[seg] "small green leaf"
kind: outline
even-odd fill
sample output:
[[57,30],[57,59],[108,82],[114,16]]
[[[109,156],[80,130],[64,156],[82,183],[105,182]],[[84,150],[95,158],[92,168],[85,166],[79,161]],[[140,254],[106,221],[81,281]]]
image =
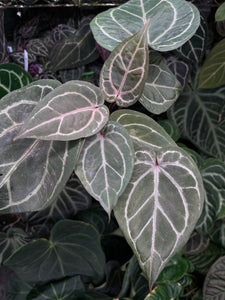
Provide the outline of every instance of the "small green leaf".
[[98,87],[90,83],[82,81],[70,81],[60,86],[50,93],[40,101],[24,124],[22,129],[17,138],[36,138],[44,140],[63,140],[63,141],[79,139],[85,137],[92,136],[101,130],[107,122],[109,113],[108,109],[104,104],[104,100]]
[[148,56],[147,33],[150,20],[148,20],[143,28],[138,32],[121,43],[115,48],[106,61],[103,66],[100,77],[100,86],[107,102],[116,102],[118,106],[126,107],[135,103],[140,97],[143,91],[148,72]]
[[127,240],[138,259],[140,266],[148,278],[150,289],[160,273],[170,258],[184,246],[191,234],[201,213],[203,202],[203,187],[200,174],[195,164],[184,151],[175,146],[169,146],[156,151],[145,144],[140,142],[135,144],[135,164],[131,179],[126,189],[119,199],[118,203],[114,210],[116,218]]
[[91,21],[91,28],[96,40],[102,47],[111,51],[121,42],[139,30],[145,24],[146,20],[150,18],[149,37],[149,46],[154,49],[160,51],[167,51],[175,49],[183,44],[193,36],[199,25],[200,21],[199,11],[195,6],[188,2],[180,0],[157,0],[153,1],[145,0],[131,0],[126,3],[118,7],[110,9],[99,14]]
[[223,39],[213,48],[206,58],[202,67],[200,71],[199,78],[199,88],[206,88],[206,89],[219,87],[225,84],[225,39]]
[[174,122],[171,120],[166,119],[158,121],[158,124],[165,129],[165,130],[174,141],[177,142],[179,140],[180,136],[180,131],[178,127],[175,122]]
[[203,298],[206,300],[218,300],[216,299],[224,300],[225,298],[225,289],[224,285],[225,279],[225,256],[222,256],[212,265],[209,271],[206,276],[204,283],[203,292]]
[[150,51],[150,61],[148,75],[145,85],[144,90],[139,100],[142,105],[150,112],[154,114],[160,114],[168,109],[177,99],[180,93],[182,88],[180,83],[169,69],[164,61],[163,57],[158,54],[152,53]]
[[21,279],[30,283],[43,283],[52,280],[63,278],[66,276],[79,275],[83,275],[89,277],[93,283],[98,283],[101,281],[104,274],[104,267],[105,261],[104,254],[101,249],[100,240],[100,236],[93,226],[89,224],[77,221],[67,220],[61,220],[52,229],[49,241],[45,239],[36,239],[15,251],[6,261],[5,264],[15,271]]
[[218,21],[222,21],[225,20],[225,3],[222,3],[218,8],[216,11],[215,15],[215,19],[218,23]]
[[1,98],[10,92],[21,88],[24,86],[28,85],[32,80],[32,79],[31,75],[18,65],[14,63],[7,63],[5,64],[0,64],[0,98]]
[[134,153],[132,141],[124,128],[118,123],[110,121],[106,126],[102,132],[85,140],[79,159],[76,166],[75,171],[85,188],[96,200],[98,200],[106,212],[110,215],[111,211],[115,206],[119,197],[123,192],[130,179],[133,169]]

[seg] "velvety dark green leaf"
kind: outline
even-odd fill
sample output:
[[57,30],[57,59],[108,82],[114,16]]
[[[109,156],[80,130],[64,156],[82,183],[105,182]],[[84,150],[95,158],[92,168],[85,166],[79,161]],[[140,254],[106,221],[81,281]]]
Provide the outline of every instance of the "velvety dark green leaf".
[[171,120],[166,119],[158,121],[158,124],[165,129],[165,130],[169,135],[175,142],[180,138],[180,131],[178,127],[175,122],[174,122]]
[[132,173],[134,161],[134,151],[132,142],[127,132],[121,124],[111,121],[108,122],[103,131],[93,136],[86,139],[83,145],[82,150],[75,168],[75,172],[88,192],[100,203],[109,216],[111,211],[115,206],[119,197],[123,192],[128,183]]
[[196,32],[191,39],[188,40],[185,44],[175,50],[177,51],[180,56],[189,62],[193,64],[200,64],[202,60],[205,53],[206,46],[207,40],[207,31],[208,31],[206,19],[201,15],[201,22]]
[[196,232],[193,232],[191,236],[186,245],[185,252],[185,254],[189,255],[193,255],[198,254],[204,251],[209,245],[210,240],[207,236],[200,234]]
[[38,231],[45,230],[45,227],[50,228],[59,220],[68,218],[68,219],[72,218],[80,211],[88,208],[92,201],[91,197],[84,188],[81,184],[78,178],[73,174],[62,191],[54,202],[45,209],[29,214],[23,217],[23,221],[30,225],[28,226],[36,228],[38,225]]
[[179,143],[178,142],[178,146],[185,150],[192,158],[195,162],[198,167],[199,167],[203,164],[204,160],[202,156],[198,153],[192,149],[187,147],[185,144]]
[[78,31],[70,35],[62,40],[53,53],[49,56],[53,66],[53,71],[55,72],[59,70],[68,69],[72,69],[89,63],[97,59],[99,55],[96,49],[95,42],[89,25],[89,21],[88,19],[82,23]]
[[128,107],[138,101],[144,89],[145,82],[148,74],[148,56],[147,33],[149,25],[149,19],[143,28],[139,31],[118,45],[112,52],[104,64],[100,76],[100,86],[107,102],[116,102],[118,106]]
[[41,300],[46,299],[57,300],[61,299],[66,300],[74,300],[78,299],[83,296],[85,292],[85,288],[84,284],[81,279],[80,276],[76,276],[72,277],[63,279],[65,280],[55,281],[50,283],[42,286],[38,286],[33,290],[30,292],[26,299],[29,300]]
[[144,299],[146,300],[168,300],[175,299],[183,295],[183,287],[178,283],[168,283],[166,284],[161,284],[155,287],[155,289],[150,293],[151,294]]
[[83,275],[89,277],[94,283],[98,283],[102,278],[104,274],[104,254],[101,249],[100,240],[100,236],[94,227],[89,224],[77,221],[67,220],[61,220],[53,227],[49,240],[43,239],[38,239],[31,242],[20,248],[16,251],[6,260],[5,264],[15,271],[21,279],[30,282],[40,283],[62,278],[66,276],[79,275]]
[[128,132],[132,139],[139,143],[143,143],[151,147],[156,150],[169,145],[175,145],[175,142],[173,140],[160,125],[151,118],[144,114],[136,111],[128,110],[124,109],[122,110],[118,110],[110,116],[110,120],[115,121],[123,125]]
[[14,274],[11,275],[10,278],[8,285],[7,292],[7,299],[10,300],[23,300],[27,299],[27,296],[29,293],[33,288],[33,284],[28,283],[24,281],[14,273]]
[[223,121],[225,118],[225,99],[224,95],[225,91],[224,87],[216,89],[202,89],[193,91],[190,87],[187,87],[182,94],[169,111],[169,118],[175,121],[181,132],[181,136],[188,139],[202,151],[209,155],[222,159],[225,159],[225,128],[223,125]]
[[205,89],[219,87],[225,84],[225,39],[223,39],[217,44],[213,48],[207,56],[202,67],[200,71],[199,78],[199,88],[207,88]]
[[200,22],[200,17],[197,8],[190,3],[179,0],[157,0],[153,1],[145,0],[132,0],[118,7],[108,10],[97,15],[91,22],[91,28],[97,42],[103,47],[111,51],[122,41],[133,34],[145,24],[146,20],[150,18],[149,37],[149,46],[155,50],[164,51],[168,51],[176,48],[180,46],[190,39],[197,29]]
[[216,221],[215,223],[212,232],[210,234],[210,238],[212,241],[218,245],[223,246],[221,247],[225,248],[225,219],[224,217]]
[[91,136],[99,132],[104,127],[108,120],[109,110],[104,104],[104,100],[99,88],[90,83],[82,81],[70,81],[60,86],[43,98],[34,109],[23,126],[18,137],[16,138],[36,138],[44,140],[63,140],[63,141],[79,139],[85,137]]
[[175,76],[170,70],[166,64],[162,56],[157,53],[150,53],[150,61],[148,75],[145,85],[144,90],[139,100],[142,105],[149,111],[154,114],[160,114],[168,109],[177,99],[180,93],[182,88],[180,83]]
[[57,87],[60,83],[56,81],[46,80],[41,81],[37,81],[19,90],[12,92],[4,97],[0,102],[0,175],[0,210],[7,212],[19,212],[39,210],[50,203],[60,193],[71,174],[74,166],[79,149],[79,143],[73,142],[48,142],[39,140],[27,139],[14,140],[28,116],[37,104],[40,99]]
[[72,27],[68,25],[64,24],[59,24],[55,27],[54,27],[51,33],[54,41],[56,43],[61,41],[65,38],[76,32],[75,28]]
[[225,20],[225,3],[222,3],[218,8],[216,11],[215,15],[215,19],[218,23],[218,21],[222,21]]
[[206,276],[204,283],[203,292],[203,296],[205,300],[221,300],[225,299],[225,256],[222,256],[212,265],[209,271]]
[[101,234],[109,234],[111,233],[119,227],[114,219],[115,218],[111,218],[109,223],[109,219],[107,214],[100,205],[96,202],[91,207],[80,212],[76,215],[76,219],[90,224],[94,226],[98,231]]
[[3,232],[0,232],[0,263],[4,262],[4,260],[10,256],[16,249],[25,244],[29,241],[29,237],[27,233],[26,233],[20,228],[9,228],[7,231],[7,233]]
[[202,213],[200,217],[196,226],[196,229],[198,232],[207,234],[210,233],[213,228],[214,224],[219,216],[224,202],[225,196],[225,163],[224,163],[218,159],[206,159],[200,168],[200,172],[202,177],[205,191],[205,199]]
[[200,273],[201,274],[205,275],[208,271],[211,266],[217,259],[223,255],[225,255],[225,250],[221,247],[219,247],[214,244],[210,242],[209,246],[203,251],[197,254],[198,253],[196,253],[192,255],[186,255],[186,256],[190,262],[194,265],[196,271]]
[[32,82],[32,78],[30,74],[27,72],[21,67],[14,63],[8,63],[4,64],[0,64],[0,98],[1,98],[10,92],[21,88],[27,85],[31,82]]
[[175,146],[169,146],[156,151],[145,144],[140,142],[135,143],[135,161],[133,173],[130,181],[122,196],[120,196],[118,203],[114,210],[116,218],[127,240],[137,257],[141,267],[148,278],[150,289],[160,273],[170,258],[184,246],[191,234],[201,213],[204,197],[202,180],[196,165],[183,150]]

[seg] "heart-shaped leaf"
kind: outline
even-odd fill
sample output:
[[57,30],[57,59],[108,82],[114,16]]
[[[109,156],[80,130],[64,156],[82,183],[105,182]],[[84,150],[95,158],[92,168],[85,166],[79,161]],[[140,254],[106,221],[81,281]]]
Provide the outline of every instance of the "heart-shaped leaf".
[[147,33],[150,20],[148,20],[143,28],[138,32],[121,43],[115,48],[106,61],[103,66],[100,77],[100,86],[107,102],[116,102],[118,106],[126,107],[135,103],[140,97],[143,91],[148,72],[148,56]]
[[154,49],[160,51],[167,51],[175,49],[183,44],[193,36],[200,23],[200,18],[198,9],[190,3],[182,0],[157,0],[153,1],[145,0],[131,0],[126,3],[118,7],[108,10],[97,15],[91,22],[91,28],[97,42],[103,47],[111,51],[122,41],[135,33],[145,24],[146,20],[150,18],[149,37],[149,46]]
[[155,150],[170,145],[176,145],[173,140],[159,124],[145,114],[136,111],[125,109],[121,110],[118,110],[110,116],[110,120],[115,121],[121,124],[127,130],[133,141],[143,143],[151,147]]
[[0,177],[0,210],[7,212],[25,212],[42,209],[44,205],[49,204],[61,191],[72,172],[80,145],[74,142],[67,143],[58,141],[53,142],[29,139],[14,140],[28,116],[37,104],[40,99],[60,85],[59,81],[45,80],[41,80],[33,83],[28,86],[16,91],[12,92],[4,97],[0,102]]
[[74,33],[63,39],[59,45],[55,48],[53,50],[50,56],[50,59],[52,63],[54,72],[64,69],[69,69],[81,66],[89,63],[93,61],[98,58],[99,54],[96,50],[95,41],[92,34],[89,24],[89,20],[87,18],[86,21],[82,23],[78,31]]
[[168,109],[177,99],[179,95],[182,88],[180,83],[169,69],[165,63],[162,57],[158,54],[152,53],[150,51],[150,62],[148,76],[147,80],[145,84],[144,90],[139,100],[142,105],[149,111],[154,114],[160,114]]
[[56,279],[64,278],[65,276],[78,275],[83,275],[89,277],[94,283],[98,283],[102,278],[104,274],[104,269],[105,259],[104,254],[101,248],[100,240],[100,236],[96,230],[92,225],[83,222],[68,220],[61,220],[53,227],[49,240],[43,239],[37,239],[21,247],[10,256],[4,264],[14,270],[21,279],[30,282],[41,283]]
[[225,84],[225,39],[223,39],[213,48],[206,58],[202,67],[200,71],[199,78],[199,88],[206,88],[204,89],[220,87]]
[[32,39],[31,41],[30,39],[26,46],[28,52],[36,56],[40,57],[44,57],[48,58],[49,53],[47,48],[41,39]]
[[201,213],[204,195],[202,181],[197,167],[184,150],[182,150],[176,146],[169,146],[161,149],[155,152],[148,146],[142,143],[135,143],[135,161],[133,173],[130,181],[124,192],[121,196],[114,210],[117,220],[127,240],[137,257],[140,265],[149,280],[150,289],[161,271],[171,257],[185,245],[191,234]]
[[225,277],[225,256],[222,256],[212,265],[205,279],[204,283],[203,292],[203,296],[205,300],[218,300],[216,299],[224,300],[225,298],[225,289],[224,285]]
[[225,196],[225,163],[224,163],[218,159],[206,159],[200,168],[200,172],[202,176],[205,192],[205,199],[202,214],[198,221],[196,228],[197,231],[203,233],[208,234],[213,228],[214,224],[219,216],[224,202]]
[[98,200],[109,216],[111,211],[115,206],[119,197],[123,192],[130,179],[133,169],[134,151],[132,142],[126,130],[118,123],[110,121],[106,126],[102,132],[85,140],[79,159],[76,166],[75,171],[85,188],[96,200]]
[[70,81],[60,86],[43,98],[35,108],[25,123],[18,137],[19,138],[36,138],[46,140],[73,140],[93,135],[100,131],[108,121],[108,114],[109,116],[108,108],[104,105],[104,99],[98,87],[90,83],[82,81]]
[[225,159],[225,128],[223,125],[225,118],[225,99],[224,95],[225,91],[224,87],[216,89],[202,89],[193,91],[188,85],[182,94],[168,112],[169,118],[175,121],[179,128],[182,136],[189,140],[201,150],[207,154],[221,159]]
[[23,68],[18,65],[14,63],[8,63],[4,64],[0,64],[0,98],[7,94],[8,93],[14,90],[16,90],[25,86],[32,82],[32,78],[30,74],[26,72]]

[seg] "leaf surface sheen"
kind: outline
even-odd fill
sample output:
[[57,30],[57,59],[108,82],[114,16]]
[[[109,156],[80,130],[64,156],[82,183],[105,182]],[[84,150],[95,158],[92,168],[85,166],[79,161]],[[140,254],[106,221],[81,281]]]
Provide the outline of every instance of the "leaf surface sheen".
[[114,210],[118,222],[128,242],[137,256],[139,263],[149,280],[150,289],[170,257],[182,248],[189,238],[201,213],[203,202],[203,188],[201,178],[197,168],[194,163],[184,151],[175,146],[169,146],[161,149],[155,152],[148,146],[142,143],[135,143],[135,164],[131,179],[124,192],[119,199],[118,203]]
[[110,121],[106,126],[103,131],[94,136],[87,138],[83,146],[75,171],[77,175],[86,189],[95,199],[99,201],[102,206],[109,215],[116,204],[119,196],[121,195],[129,181],[133,169],[134,151],[132,142],[126,130],[118,123]]
[[106,102],[116,102],[118,106],[126,107],[135,103],[140,97],[143,91],[146,78],[147,78],[148,68],[148,56],[147,33],[150,19],[141,30],[124,41],[115,48],[103,66],[100,77],[100,84],[101,90],[106,98]]
[[44,140],[62,140],[62,141],[79,139],[85,137],[93,135],[100,131],[108,121],[108,109],[104,104],[104,100],[98,87],[90,83],[81,81],[70,81],[60,86],[50,93],[37,105],[24,125],[18,137],[19,138],[36,138]]
[[27,139],[14,140],[18,134],[23,124],[40,99],[60,85],[59,81],[47,80],[41,80],[33,83],[28,86],[16,91],[12,92],[1,99],[0,104],[0,175],[0,210],[9,213],[39,210],[54,199],[61,190],[72,172],[75,161],[79,143],[72,142],[46,141]]
[[91,28],[97,42],[103,47],[111,51],[122,41],[132,35],[145,24],[146,20],[150,18],[149,37],[149,46],[154,49],[160,51],[167,51],[175,49],[183,44],[193,36],[200,23],[200,18],[198,9],[190,3],[180,0],[157,0],[153,1],[145,0],[132,0],[120,6],[106,11],[97,15],[91,22]]

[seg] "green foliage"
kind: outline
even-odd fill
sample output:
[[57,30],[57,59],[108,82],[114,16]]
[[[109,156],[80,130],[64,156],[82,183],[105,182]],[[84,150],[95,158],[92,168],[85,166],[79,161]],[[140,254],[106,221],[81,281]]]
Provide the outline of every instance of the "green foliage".
[[[0,215],[0,261],[11,274],[7,285],[6,298],[14,300],[51,299],[83,300],[88,299],[155,300],[186,299],[224,299],[225,211],[225,120],[224,41],[214,28],[208,29],[210,24],[195,1],[173,0],[130,0],[120,6],[102,12],[93,18],[87,17],[78,20],[78,28],[70,18],[67,24],[58,24],[49,31],[42,31],[34,20],[29,31],[21,29],[16,45],[26,43],[27,59],[21,50],[13,52],[10,57],[18,64],[9,63],[0,65],[0,172],[0,211],[5,214]],[[36,73],[38,80],[31,83],[31,77],[22,68],[27,62],[38,63],[42,73]],[[109,49],[111,53],[104,63],[100,60],[96,47],[96,40],[105,58]],[[215,14],[216,21],[223,21],[223,5],[222,4]],[[99,71],[89,65],[96,62]],[[209,31],[215,35],[210,40]]]

